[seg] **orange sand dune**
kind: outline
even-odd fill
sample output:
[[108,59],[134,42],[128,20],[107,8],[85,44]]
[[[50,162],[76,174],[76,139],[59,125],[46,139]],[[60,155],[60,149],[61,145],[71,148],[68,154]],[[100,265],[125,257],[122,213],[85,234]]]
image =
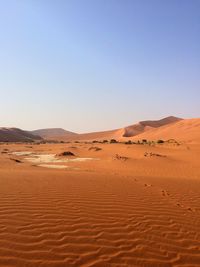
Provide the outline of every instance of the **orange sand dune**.
[[139,134],[154,128],[162,127],[161,126],[173,123],[182,120],[179,118],[171,116],[170,116],[160,120],[156,120],[142,121],[127,127],[122,128],[114,130],[99,132],[88,133],[82,134],[78,134],[69,136],[63,135],[57,136],[58,139],[61,140],[67,141],[72,140],[88,140],[95,140],[112,139],[116,139],[120,140],[127,137],[131,137]]
[[160,120],[154,120],[142,121],[138,123],[124,128],[124,132],[123,137],[129,137],[134,136],[147,131],[151,129],[158,128],[162,126],[170,124],[181,120],[182,119],[172,116],[170,116]]
[[136,136],[134,139],[146,139],[155,140],[162,139],[166,140],[169,139],[174,138],[180,141],[195,142],[200,142],[200,118],[196,118],[198,119],[190,119],[182,120],[178,122],[172,124],[166,125],[156,129],[152,129],[147,132],[141,134]]
[[0,128],[0,142],[21,142],[38,140],[43,138],[47,140],[68,141],[92,140],[115,139],[120,139],[134,136],[154,128],[156,128],[182,120],[176,117],[171,116],[160,120],[156,120],[142,121],[136,124],[130,125],[130,126],[119,129],[107,131],[79,134],[73,132],[67,131],[61,128],[53,128],[41,129],[33,131],[24,131],[20,129],[14,128]]
[[[101,266],[116,267],[120,266],[173,267],[200,266],[200,160],[199,156],[200,146],[195,144],[178,146],[162,145],[151,146],[147,145],[99,144],[100,151],[90,150],[91,144],[72,144],[32,145],[0,145],[0,267],[61,267],[65,266],[82,267],[92,267]],[[67,162],[68,169],[62,170],[43,168],[25,160],[24,156],[17,156],[8,152],[23,151],[38,153],[53,153],[57,154],[68,150],[72,151],[76,157],[88,157],[97,159],[84,162]],[[16,158],[21,162],[15,162]]]

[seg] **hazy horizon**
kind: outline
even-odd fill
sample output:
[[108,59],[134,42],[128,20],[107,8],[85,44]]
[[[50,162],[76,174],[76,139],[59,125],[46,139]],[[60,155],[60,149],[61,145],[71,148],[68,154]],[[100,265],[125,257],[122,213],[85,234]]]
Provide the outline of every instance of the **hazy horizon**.
[[163,1],[153,0],[149,1],[95,0],[43,1],[8,0],[0,3],[0,96],[0,127],[16,127],[28,130],[32,130],[44,128],[61,128],[78,133],[109,130],[126,126],[142,120],[160,119],[171,115],[183,118],[200,117],[199,101],[200,97],[200,47],[200,1],[173,0]]

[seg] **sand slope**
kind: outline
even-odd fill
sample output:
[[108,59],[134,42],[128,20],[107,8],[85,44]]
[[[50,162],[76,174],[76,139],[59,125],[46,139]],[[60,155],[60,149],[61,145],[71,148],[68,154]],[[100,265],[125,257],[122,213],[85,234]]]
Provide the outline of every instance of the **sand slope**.
[[196,118],[198,119],[188,119],[182,120],[178,122],[155,129],[152,129],[147,132],[146,132],[135,137],[134,139],[144,139],[155,140],[162,139],[166,140],[171,138],[176,139],[180,141],[191,142],[200,142],[200,118]]
[[123,137],[131,137],[139,134],[149,130],[152,129],[156,128],[173,123],[182,120],[182,119],[173,116],[169,116],[169,117],[164,118],[160,120],[154,120],[142,121],[138,123],[124,128],[124,132]]

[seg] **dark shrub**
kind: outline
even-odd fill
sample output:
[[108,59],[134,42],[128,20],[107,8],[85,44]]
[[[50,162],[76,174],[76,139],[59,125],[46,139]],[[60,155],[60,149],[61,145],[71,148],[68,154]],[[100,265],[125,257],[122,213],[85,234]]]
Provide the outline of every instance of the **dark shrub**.
[[164,143],[164,140],[158,140],[157,143],[160,144]]
[[117,159],[115,160],[120,160],[124,161],[128,160],[128,157],[122,156],[121,156],[118,154],[116,154],[114,158],[114,160]]
[[130,145],[132,144],[132,141],[130,140],[128,141],[126,141],[125,144]]
[[116,143],[118,142],[114,139],[112,139],[111,138],[110,143]]
[[96,147],[91,147],[87,150],[91,150],[98,151],[102,150],[102,148]]
[[10,158],[10,160],[12,160],[16,162],[17,163],[22,163],[22,161],[17,159]]
[[59,156],[75,156],[74,153],[73,153],[70,151],[66,151],[61,153],[60,152]]

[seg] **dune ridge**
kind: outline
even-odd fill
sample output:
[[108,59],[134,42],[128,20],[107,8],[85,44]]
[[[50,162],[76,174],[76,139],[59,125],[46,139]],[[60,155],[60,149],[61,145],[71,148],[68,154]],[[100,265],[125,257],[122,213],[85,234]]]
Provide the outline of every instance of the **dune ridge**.
[[199,143],[200,141],[200,118],[195,118],[197,119],[188,119],[182,120],[172,124],[166,125],[160,127],[155,129],[151,129],[147,132],[138,135],[134,138],[132,139],[146,139],[153,140],[164,139],[162,140],[175,139],[181,141],[187,142],[192,143],[190,142]]
[[143,139],[154,140],[162,139],[166,140],[171,139],[177,139],[178,141],[189,142],[200,142],[200,118],[188,119],[182,119],[171,116],[160,120],[148,121],[142,121],[136,124],[126,127],[114,130],[81,134],[70,132],[63,129],[58,128],[54,128],[38,130],[30,132],[24,131],[20,129],[16,128],[0,128],[0,142],[27,142],[38,141],[43,139],[47,140],[64,141],[89,141],[98,140],[100,141],[114,139],[121,141],[131,140],[135,141]]
[[156,128],[182,120],[183,119],[172,116],[170,116],[160,120],[154,120],[142,121],[138,123],[122,128],[113,130],[99,132],[87,133],[80,134],[68,136],[58,136],[56,137],[60,140],[67,141],[75,141],[73,140],[82,141],[96,140],[111,139],[115,139],[119,140],[124,139],[135,136],[141,133],[149,130],[153,128]]
[[63,141],[84,141],[99,140],[110,139],[125,140],[132,137],[136,136],[140,137],[139,135],[146,132],[153,130],[169,125],[182,121],[183,119],[172,116],[170,116],[163,119],[157,120],[152,120],[142,121],[132,125],[122,128],[113,130],[98,132],[86,133],[80,134],[68,131],[61,128],[53,128],[41,129],[27,132],[16,128],[0,128],[0,142],[7,141],[13,142],[28,141],[26,140],[32,141],[42,139],[48,140]]
[[123,137],[131,137],[139,134],[143,132],[147,131],[151,129],[158,128],[162,126],[170,124],[181,120],[183,119],[172,116],[171,116],[158,120],[154,120],[142,121],[138,123],[124,128],[124,132]]

